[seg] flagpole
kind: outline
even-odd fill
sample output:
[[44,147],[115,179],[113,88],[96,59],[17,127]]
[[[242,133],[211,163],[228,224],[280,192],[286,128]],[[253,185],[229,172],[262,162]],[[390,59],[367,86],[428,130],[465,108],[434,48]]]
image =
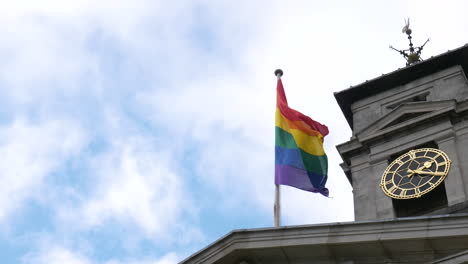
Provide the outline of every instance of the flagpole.
[[277,184],[275,184],[275,197],[274,214],[274,223],[275,227],[279,227],[280,225],[280,186]]
[[[280,220],[281,219],[280,214],[281,210],[280,201],[280,186],[279,184],[275,184],[275,193],[274,212],[274,225],[275,227],[279,227],[281,225]],[[283,72],[281,69],[277,69],[276,71],[275,69],[275,75],[278,79],[278,80],[282,78]]]

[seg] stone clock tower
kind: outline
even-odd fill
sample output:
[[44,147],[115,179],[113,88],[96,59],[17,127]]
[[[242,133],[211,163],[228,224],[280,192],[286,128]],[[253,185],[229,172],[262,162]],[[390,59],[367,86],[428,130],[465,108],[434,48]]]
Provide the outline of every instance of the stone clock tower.
[[[343,160],[341,166],[353,188],[355,215],[356,220],[384,219],[400,217],[468,212],[468,82],[466,76],[468,72],[468,45],[446,53],[426,61],[414,64],[334,94],[336,99],[353,132],[349,141],[336,146]],[[395,176],[416,182],[410,188],[395,192],[394,198],[382,189],[382,178],[387,167],[396,159],[409,151],[428,148],[440,151],[448,156],[450,168],[445,178],[442,172],[430,171],[437,169],[436,162],[426,157],[430,162],[428,168],[423,167],[424,162],[415,162],[413,166],[422,168],[419,174],[406,167]],[[442,182],[421,196],[408,198],[408,191],[414,193],[425,187],[418,186],[418,182],[426,182],[431,177]],[[430,182],[426,186],[434,185]],[[406,197],[402,196],[403,191]]]

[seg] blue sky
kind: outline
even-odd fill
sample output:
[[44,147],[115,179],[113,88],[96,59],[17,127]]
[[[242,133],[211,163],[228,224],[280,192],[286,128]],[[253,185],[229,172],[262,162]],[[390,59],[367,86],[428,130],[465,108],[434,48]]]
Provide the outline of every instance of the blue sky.
[[274,70],[281,67],[285,73],[283,79],[290,106],[329,126],[330,134],[324,142],[329,160],[329,198],[282,186],[282,220],[285,225],[353,221],[352,190],[339,166],[340,158],[334,146],[349,139],[351,132],[332,94],[403,66],[405,61],[387,47],[407,48],[407,38],[401,31],[406,17],[410,17],[416,46],[430,38],[422,57],[433,56],[465,44],[468,40],[464,33],[468,27],[464,1],[398,1],[388,2],[366,1],[319,2],[315,1],[213,1],[206,0],[178,1],[88,1],[18,1],[2,2],[0,10],[0,180],[0,258],[4,263],[139,264],[171,264],[180,261],[234,229],[272,226],[275,86]]

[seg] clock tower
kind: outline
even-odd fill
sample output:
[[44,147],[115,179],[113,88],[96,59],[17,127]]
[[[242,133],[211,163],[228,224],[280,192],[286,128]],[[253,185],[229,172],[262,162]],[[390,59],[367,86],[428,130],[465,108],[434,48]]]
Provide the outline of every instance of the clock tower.
[[355,215],[356,220],[384,219],[413,216],[445,214],[468,212],[468,82],[466,77],[468,69],[468,45],[421,62],[411,63],[406,67],[342,91],[335,93],[335,97],[352,130],[352,135],[349,141],[336,146],[343,160],[341,166],[353,188]]

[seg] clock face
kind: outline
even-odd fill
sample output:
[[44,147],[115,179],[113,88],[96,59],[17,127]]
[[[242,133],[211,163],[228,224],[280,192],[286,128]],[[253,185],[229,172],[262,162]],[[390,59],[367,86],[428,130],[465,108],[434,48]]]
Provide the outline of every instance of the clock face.
[[428,148],[423,148],[410,151],[394,160],[386,169],[381,180],[380,186],[385,194],[391,198],[400,199],[405,199],[418,198],[432,190],[443,182],[449,171],[451,162],[446,154],[438,149]]

